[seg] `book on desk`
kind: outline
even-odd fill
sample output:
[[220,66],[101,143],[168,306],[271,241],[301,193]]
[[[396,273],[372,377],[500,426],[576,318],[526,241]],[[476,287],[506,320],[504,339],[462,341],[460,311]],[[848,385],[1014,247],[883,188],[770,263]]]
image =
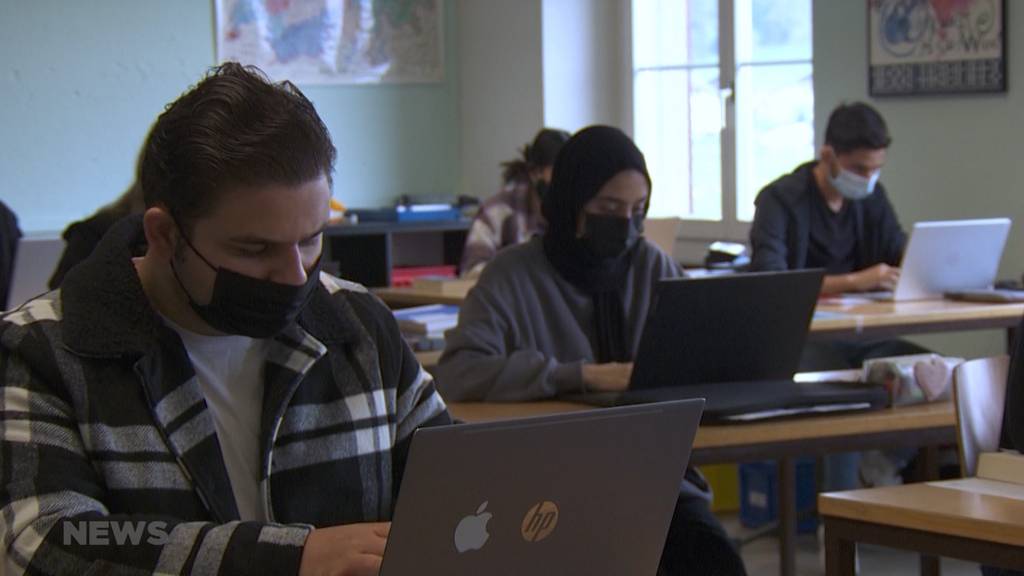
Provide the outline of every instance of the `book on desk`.
[[414,351],[426,351],[444,349],[444,332],[457,326],[459,307],[454,305],[431,304],[397,310],[393,312],[402,334]]

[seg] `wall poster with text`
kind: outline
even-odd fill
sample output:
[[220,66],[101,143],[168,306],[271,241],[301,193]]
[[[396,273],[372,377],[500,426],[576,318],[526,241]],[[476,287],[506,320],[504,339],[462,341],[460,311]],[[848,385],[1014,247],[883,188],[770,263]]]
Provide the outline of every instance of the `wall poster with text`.
[[1002,92],[1007,90],[1006,63],[1005,0],[868,0],[868,39],[869,93],[873,96]]

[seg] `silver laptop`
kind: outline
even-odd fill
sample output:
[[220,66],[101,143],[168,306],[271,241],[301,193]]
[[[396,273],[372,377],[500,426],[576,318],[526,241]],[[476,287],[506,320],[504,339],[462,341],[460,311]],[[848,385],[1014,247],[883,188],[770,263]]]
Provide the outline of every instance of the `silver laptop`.
[[381,569],[381,576],[436,575],[529,574],[533,576],[655,574],[705,401],[699,399],[606,409],[482,424],[465,424],[417,430],[414,436]]
[[1007,218],[920,222],[915,224],[902,261],[900,278],[894,291],[864,293],[869,297],[879,300],[901,301],[940,298],[946,293],[991,288],[996,278],[1001,257],[1012,222]]
[[11,281],[11,286],[6,304],[0,301],[0,309],[15,309],[25,302],[48,291],[48,282],[65,248],[65,242],[58,234],[48,233],[28,234],[19,240]]

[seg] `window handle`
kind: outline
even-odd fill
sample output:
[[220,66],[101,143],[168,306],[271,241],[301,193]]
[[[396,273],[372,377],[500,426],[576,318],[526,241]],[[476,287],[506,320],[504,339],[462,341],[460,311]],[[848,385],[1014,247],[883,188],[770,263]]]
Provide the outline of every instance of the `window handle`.
[[721,123],[721,130],[724,131],[727,127],[727,114],[728,104],[735,99],[734,84],[730,83],[725,86],[720,87],[719,92]]

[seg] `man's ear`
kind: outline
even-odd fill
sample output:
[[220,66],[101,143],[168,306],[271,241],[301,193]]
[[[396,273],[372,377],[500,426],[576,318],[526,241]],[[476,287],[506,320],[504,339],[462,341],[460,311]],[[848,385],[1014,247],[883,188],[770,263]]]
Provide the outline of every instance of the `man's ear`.
[[143,216],[143,225],[148,246],[147,255],[151,255],[161,260],[169,260],[174,254],[179,238],[179,231],[174,220],[165,208],[157,206],[146,210]]
[[827,163],[831,163],[836,156],[834,150],[832,146],[826,144],[822,146],[820,150],[819,157],[821,161]]
[[838,175],[838,170],[842,168],[838,163],[838,157],[833,147],[829,145],[824,145],[821,150],[820,157],[820,161],[826,168],[830,174],[834,177]]

